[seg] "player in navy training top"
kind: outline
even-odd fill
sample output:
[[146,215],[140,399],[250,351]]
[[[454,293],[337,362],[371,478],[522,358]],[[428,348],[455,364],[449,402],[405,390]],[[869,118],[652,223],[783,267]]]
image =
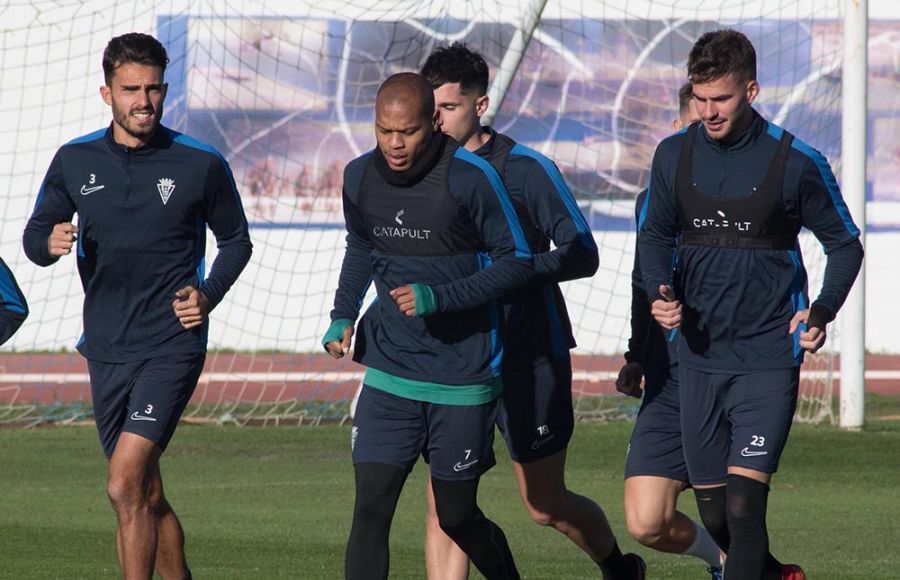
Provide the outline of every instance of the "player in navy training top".
[[20,327],[28,315],[28,308],[26,300],[18,285],[12,271],[0,257],[0,345],[4,344]]
[[[768,537],[765,526],[768,486],[785,444],[796,405],[803,351],[815,352],[824,344],[826,326],[835,316],[853,284],[863,257],[858,228],[853,223],[828,163],[820,153],[756,113],[751,106],[758,94],[755,49],[744,35],[731,29],[705,33],[694,46],[688,59],[688,72],[701,122],[661,142],[653,159],[647,216],[639,235],[640,267],[654,317],[666,330],[678,327],[682,426],[685,458],[704,524],[728,555],[724,574],[728,579],[802,577],[802,571],[776,570],[767,559]],[[806,290],[807,279],[797,239],[801,225],[809,229],[824,246],[827,259],[822,290],[810,307]],[[672,253],[679,236],[674,284],[672,277]]]
[[[487,110],[488,65],[480,55],[459,42],[432,51],[421,71],[434,89],[436,109],[440,116],[441,129],[467,149],[490,161],[502,176],[534,256],[535,280],[504,300],[504,338],[503,391],[497,423],[506,440],[523,501],[534,522],[552,527],[572,539],[602,570],[605,578],[635,578],[643,575],[644,564],[635,554],[622,555],[603,510],[592,500],[568,490],[564,479],[567,448],[574,428],[571,384],[572,374],[569,350],[576,345],[559,282],[592,276],[598,268],[598,251],[589,227],[555,164],[543,155],[481,125],[481,117]],[[429,513],[426,529],[426,564],[430,579],[466,579],[468,566],[465,556],[439,528],[429,489]]]
[[[228,164],[214,149],[160,125],[166,91],[164,72],[168,59],[164,48],[154,37],[133,32],[111,39],[103,54],[104,83],[99,92],[114,114],[111,126],[60,147],[49,167],[22,242],[30,260],[47,267],[74,250],[85,295],[83,314],[84,335],[76,347],[88,359],[94,414],[103,449],[109,460],[107,491],[118,520],[117,542],[121,573],[127,578],[151,578],[155,569],[162,578],[190,578],[181,525],[164,494],[158,462],[196,385],[205,359],[208,314],[222,299],[250,258],[251,244],[241,202]],[[205,237],[207,225],[215,235],[219,251],[208,277],[204,278]],[[77,212],[78,226],[70,223]]]
[[519,577],[503,532],[481,512],[476,501],[479,477],[494,465],[492,446],[503,353],[499,339],[501,316],[495,300],[527,283],[531,276],[531,254],[501,180],[489,164],[437,131],[432,90],[422,77],[413,73],[398,73],[382,83],[376,98],[375,132],[378,148],[349,163],[344,174],[344,211],[348,238],[330,327],[322,343],[336,359],[347,353],[360,305],[371,280],[379,296],[359,321],[354,359],[368,367],[354,417],[352,451],[357,486],[353,522],[347,548],[345,577],[355,579],[388,577],[388,535],[395,506],[406,477],[421,453],[430,466],[440,525],[468,555],[486,578],[497,579]]
[[[687,486],[689,480],[682,447],[676,342],[673,333],[665,333],[653,319],[643,286],[639,263],[639,254],[636,249],[632,281],[631,334],[625,355],[626,363],[620,371],[616,383],[617,388],[626,395],[642,397],[641,381],[644,380],[643,399],[628,448],[625,470],[624,502],[626,520],[630,534],[642,544],[658,551],[694,556],[705,561],[714,580],[721,574],[722,552],[707,531],[677,509],[678,497]],[[678,131],[699,119],[694,106],[691,83],[685,83],[678,92],[679,114],[672,126]],[[640,230],[647,199],[645,190],[638,195],[635,208],[635,218]]]

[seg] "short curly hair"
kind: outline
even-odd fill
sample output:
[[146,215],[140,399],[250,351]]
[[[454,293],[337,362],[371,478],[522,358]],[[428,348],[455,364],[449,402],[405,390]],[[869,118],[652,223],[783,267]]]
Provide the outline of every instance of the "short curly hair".
[[740,81],[756,80],[756,52],[751,42],[743,33],[730,29],[723,29],[705,33],[695,43],[689,55],[687,69],[689,80],[694,84],[701,84],[713,81],[731,74]]

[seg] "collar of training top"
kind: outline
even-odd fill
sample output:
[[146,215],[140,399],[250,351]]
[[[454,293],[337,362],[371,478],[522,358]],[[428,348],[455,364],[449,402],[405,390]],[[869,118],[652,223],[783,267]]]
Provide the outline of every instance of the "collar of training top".
[[166,148],[172,144],[173,139],[169,129],[160,124],[149,141],[144,145],[138,148],[130,148],[115,141],[112,122],[105,132],[105,139],[107,144],[112,151],[120,155],[140,155],[148,153],[156,149]]
[[373,162],[377,170],[384,180],[391,185],[405,187],[416,184],[428,173],[432,170],[441,156],[447,138],[441,131],[433,133],[429,143],[421,157],[414,162],[410,169],[400,172],[395,171],[390,169],[380,149],[376,147],[373,153]]

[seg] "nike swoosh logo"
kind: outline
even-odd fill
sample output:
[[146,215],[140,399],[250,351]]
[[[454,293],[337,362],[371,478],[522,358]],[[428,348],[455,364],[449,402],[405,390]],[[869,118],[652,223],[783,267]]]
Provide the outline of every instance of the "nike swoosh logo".
[[754,451],[748,450],[750,449],[746,447],[741,450],[741,455],[745,457],[749,457],[765,455],[767,454],[767,451]]
[[81,195],[88,195],[92,193],[100,190],[104,188],[105,186],[106,185],[102,185],[91,187],[89,188],[84,185],[83,185],[80,191]]
[[131,419],[137,421],[151,421],[155,422],[158,420],[155,418],[139,415],[137,411],[136,411],[131,415]]
[[555,434],[551,434],[551,435],[545,438],[538,440],[534,441],[531,446],[532,450],[536,450],[543,446],[547,443],[554,438]]
[[454,471],[459,472],[467,469],[478,462],[477,458],[476,460],[471,461],[464,464],[458,461],[453,467]]

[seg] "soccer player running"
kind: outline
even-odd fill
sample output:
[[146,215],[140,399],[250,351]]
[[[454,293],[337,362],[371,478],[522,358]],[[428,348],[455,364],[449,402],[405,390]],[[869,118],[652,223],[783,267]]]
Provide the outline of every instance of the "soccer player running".
[[[864,255],[856,229],[826,159],[818,152],[762,117],[751,107],[758,94],[755,51],[748,38],[733,29],[705,33],[692,47],[687,68],[701,122],[661,142],[653,159],[647,214],[638,237],[641,273],[653,316],[665,330],[680,328],[678,349],[684,453],[702,521],[727,556],[726,579],[804,578],[801,568],[794,566],[784,570],[769,558],[766,518],[768,488],[788,436],[797,399],[800,367],[804,351],[816,352],[825,342],[826,326],[834,317],[852,286]],[[801,225],[810,229],[824,246],[827,259],[822,290],[810,307],[806,292],[807,278],[797,240]],[[678,235],[677,266],[673,283],[672,256]]]
[[[480,118],[488,108],[488,67],[481,56],[461,43],[434,50],[421,70],[433,88],[442,131],[493,165],[503,178],[534,257],[535,278],[529,285],[505,300],[504,357],[502,375],[504,386],[497,423],[506,440],[523,501],[534,522],[555,528],[576,543],[601,569],[605,578],[622,579],[643,578],[644,562],[635,554],[622,555],[602,509],[594,501],[569,491],[564,480],[566,452],[574,427],[571,385],[572,378],[570,350],[575,344],[559,282],[593,275],[598,266],[598,250],[588,226],[556,166],[546,157],[481,124]],[[438,529],[432,500],[429,496],[429,513],[426,528],[426,566],[430,580],[467,578],[468,566],[465,555]]]
[[[29,259],[46,267],[74,251],[85,295],[83,314],[84,335],[76,347],[88,361],[95,420],[108,465],[107,493],[117,516],[117,545],[121,572],[126,579],[151,579],[154,569],[165,580],[191,578],[184,551],[184,533],[164,493],[159,461],[196,386],[205,360],[208,315],[236,280],[252,254],[248,226],[229,166],[216,150],[160,124],[166,92],[164,73],[168,59],[164,47],[152,36],[131,32],[110,40],[101,59],[106,83],[99,89],[104,102],[112,108],[113,122],[107,128],[76,139],[61,147],[52,160],[24,233],[23,246]],[[204,280],[204,257],[207,224],[217,239],[218,255]],[[70,222],[77,212],[78,226]]]
[[4,344],[20,327],[28,315],[28,308],[26,300],[18,285],[12,272],[4,261],[0,257],[0,345]]
[[398,73],[385,80],[377,92],[375,118],[376,148],[348,164],[344,173],[343,205],[348,238],[329,328],[322,343],[335,359],[347,354],[362,299],[372,279],[379,296],[359,321],[354,360],[368,367],[354,418],[351,447],[355,471],[356,493],[352,527],[347,547],[345,577],[354,580],[387,578],[389,568],[389,530],[400,491],[420,453],[431,467],[439,524],[468,555],[487,579],[520,578],[503,532],[479,510],[476,499],[480,476],[494,465],[493,430],[501,384],[502,347],[498,339],[500,319],[498,299],[524,285],[532,275],[531,254],[503,184],[489,164],[439,132],[431,87],[416,73]]
[[[642,394],[641,383],[644,379],[643,398],[629,445],[625,468],[624,507],[629,533],[641,544],[659,551],[693,556],[706,561],[713,579],[721,578],[721,551],[707,531],[677,509],[678,496],[688,485],[689,478],[682,448],[676,343],[672,334],[667,335],[652,319],[649,303],[642,284],[638,252],[636,248],[632,280],[631,333],[625,355],[626,364],[620,370],[616,383],[618,390],[627,395],[640,398]],[[673,122],[673,128],[677,131],[699,120],[694,105],[691,83],[685,83],[678,92],[679,116]],[[645,216],[647,193],[645,189],[636,197],[635,216],[639,231]]]

